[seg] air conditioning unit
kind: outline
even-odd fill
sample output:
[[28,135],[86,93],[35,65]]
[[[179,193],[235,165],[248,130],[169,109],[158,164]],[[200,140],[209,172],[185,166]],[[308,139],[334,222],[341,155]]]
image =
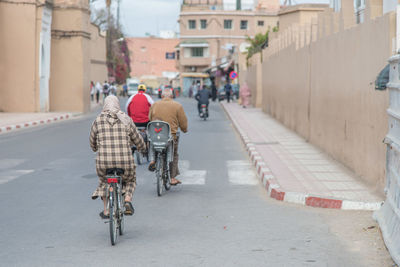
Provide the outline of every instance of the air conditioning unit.
[[192,72],[196,72],[196,67],[192,66],[191,68],[190,66],[190,69]]

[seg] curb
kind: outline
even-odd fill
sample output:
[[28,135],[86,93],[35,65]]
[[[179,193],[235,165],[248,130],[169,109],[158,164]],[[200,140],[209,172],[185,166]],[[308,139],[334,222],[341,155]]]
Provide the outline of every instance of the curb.
[[3,133],[10,132],[14,130],[22,129],[24,128],[37,126],[51,123],[69,119],[72,118],[72,114],[68,113],[65,114],[45,119],[38,120],[11,125],[0,127],[0,134]]
[[251,161],[256,169],[257,174],[269,197],[273,198],[280,201],[299,204],[312,207],[336,209],[349,210],[379,210],[383,203],[384,202],[368,202],[345,200],[333,198],[310,195],[305,193],[293,192],[286,192],[279,184],[277,180],[260,155],[256,150],[255,144],[251,143],[250,140],[244,132],[238,125],[236,121],[225,108],[225,107],[221,102],[221,105],[228,117],[232,122],[234,127],[239,134],[241,139],[245,146]]

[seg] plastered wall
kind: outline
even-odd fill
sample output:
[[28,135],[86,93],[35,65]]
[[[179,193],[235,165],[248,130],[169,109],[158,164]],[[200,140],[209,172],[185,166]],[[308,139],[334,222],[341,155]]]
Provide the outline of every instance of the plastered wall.
[[[249,67],[247,77],[253,93],[259,82],[262,86],[262,106],[263,110],[323,150],[358,174],[362,180],[376,187],[377,191],[383,192],[385,173],[385,147],[382,142],[387,132],[387,118],[386,111],[389,99],[387,91],[375,91],[374,82],[379,72],[383,69],[392,53],[392,42],[395,32],[395,14],[390,13],[372,20],[368,19],[362,24],[350,26],[334,20],[341,17],[330,13],[327,17],[318,19],[319,24],[301,28],[293,27],[275,37],[268,48],[263,51],[263,61],[250,61],[253,65]],[[255,82],[257,65],[261,65],[262,79]],[[331,23],[321,25],[321,21]],[[334,32],[334,25],[339,25]],[[367,16],[373,12],[367,11]]]

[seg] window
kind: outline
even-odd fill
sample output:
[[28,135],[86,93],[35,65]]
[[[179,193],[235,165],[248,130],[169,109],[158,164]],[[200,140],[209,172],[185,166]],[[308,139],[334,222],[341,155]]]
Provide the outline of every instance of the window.
[[258,21],[258,26],[264,26],[264,21]]
[[188,24],[189,29],[196,29],[196,21],[194,20],[190,20],[189,19]]
[[246,30],[248,25],[248,21],[246,20],[241,20],[240,25],[240,29],[245,30]]
[[206,29],[207,27],[207,20],[200,20],[200,25],[201,29]]
[[232,29],[232,20],[224,20],[224,29]]
[[192,57],[203,57],[203,49],[202,47],[198,48],[200,47],[196,47],[191,49],[191,53]]

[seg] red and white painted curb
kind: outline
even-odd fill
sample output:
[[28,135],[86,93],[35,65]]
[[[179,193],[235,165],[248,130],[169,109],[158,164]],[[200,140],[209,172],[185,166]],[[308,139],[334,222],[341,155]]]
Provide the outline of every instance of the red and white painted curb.
[[73,116],[69,113],[66,114],[64,114],[53,117],[27,122],[0,127],[0,134],[3,133],[9,132],[14,130],[41,125],[47,124],[69,119]]
[[268,196],[277,200],[292,203],[300,204],[313,207],[349,210],[379,210],[383,203],[384,202],[369,202],[345,200],[319,196],[315,196],[304,193],[294,192],[287,192],[280,186],[277,180],[257,150],[255,144],[253,144],[244,132],[238,125],[236,121],[222,105],[226,113],[233,123],[234,127],[238,132],[247,150],[251,160],[256,169],[257,174],[262,184],[267,192]]

